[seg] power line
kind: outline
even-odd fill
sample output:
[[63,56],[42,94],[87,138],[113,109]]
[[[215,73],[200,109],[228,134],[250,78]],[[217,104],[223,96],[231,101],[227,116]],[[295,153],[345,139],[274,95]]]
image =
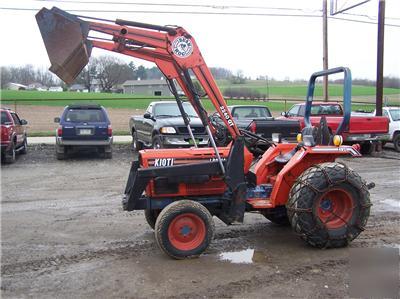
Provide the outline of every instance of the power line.
[[[124,13],[153,14],[177,14],[200,15],[215,15],[238,16],[260,16],[283,17],[297,17],[314,18],[318,18],[322,17],[321,15],[309,14],[288,14],[266,13],[251,13],[229,12],[210,12],[188,11],[166,11],[144,10],[112,10],[90,9],[70,9],[67,11],[72,12],[95,13]],[[373,24],[377,25],[377,23],[375,22],[358,20],[346,18],[329,16],[328,19],[333,19],[347,21],[351,22],[369,24]],[[37,11],[40,9],[28,8],[6,7],[0,7],[0,10],[25,11]],[[392,24],[385,23],[385,26],[394,27],[400,27],[400,25]]]
[[[365,17],[372,20],[377,20],[377,16],[370,16],[365,14],[361,14],[349,13],[343,12],[342,14],[350,15],[352,16],[356,16]],[[400,20],[400,18],[394,17],[386,17],[385,15],[385,19],[398,20]]]
[[[330,16],[329,19],[333,19],[346,21],[360,23],[368,24],[372,24],[377,25],[378,23],[376,22],[366,21],[351,19],[339,17],[336,17]],[[391,24],[385,23],[385,26],[394,27],[400,27],[400,25],[395,24]]]
[[[197,7],[217,9],[255,9],[278,10],[299,11],[303,12],[308,10],[300,8],[282,7],[253,6],[231,5],[222,5],[202,4],[198,4],[164,3],[159,3],[137,2],[122,2],[116,1],[118,2],[102,1],[88,1],[80,0],[76,1],[70,0],[34,0],[32,1],[43,2],[68,3],[81,4],[93,4],[126,5],[151,6],[162,6],[185,7]],[[322,11],[320,10],[311,10],[312,12],[317,11]]]
[[[111,10],[89,9],[68,9],[69,12],[89,12],[122,13],[141,13],[164,14],[180,14],[203,15],[222,15],[245,16],[275,16],[280,17],[278,16],[285,17],[321,17],[320,15],[306,14],[288,14],[266,13],[251,13],[229,12],[210,12],[188,11],[165,11],[143,10]],[[4,10],[25,11],[38,11],[39,9],[28,8],[6,7],[0,7],[0,9]]]

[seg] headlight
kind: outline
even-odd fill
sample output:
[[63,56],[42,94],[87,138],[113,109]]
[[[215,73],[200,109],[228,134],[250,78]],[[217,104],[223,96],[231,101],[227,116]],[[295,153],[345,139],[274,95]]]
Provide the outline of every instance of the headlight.
[[296,137],[296,139],[298,143],[302,142],[302,134],[300,133],[298,133]]
[[333,138],[333,144],[338,147],[342,145],[343,143],[343,137],[340,135],[335,135]]
[[176,132],[175,128],[173,127],[162,127],[160,130],[161,133],[164,134],[175,134]]

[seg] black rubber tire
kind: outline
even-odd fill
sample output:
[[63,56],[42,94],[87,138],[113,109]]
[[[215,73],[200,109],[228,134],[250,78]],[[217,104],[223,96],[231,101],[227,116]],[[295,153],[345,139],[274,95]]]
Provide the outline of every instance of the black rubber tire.
[[62,152],[58,150],[61,146],[57,145],[56,146],[56,159],[59,160],[65,160],[66,158],[66,150],[67,150],[64,146],[64,151]]
[[133,151],[138,151],[143,149],[143,142],[142,144],[139,140],[138,142],[137,133],[136,131],[133,131],[132,136],[132,147]]
[[374,144],[371,142],[365,142],[361,144],[361,148],[360,151],[362,155],[369,155],[373,152],[374,148]]
[[263,212],[263,216],[273,223],[280,226],[286,226],[290,225],[289,219],[287,213],[286,207],[284,206],[279,206],[277,207],[272,209],[268,209]]
[[7,152],[5,155],[5,162],[9,164],[11,164],[15,162],[16,160],[16,151],[15,144],[16,143],[12,142],[11,147]]
[[27,142],[27,137],[25,136],[24,142],[20,150],[19,149],[19,153],[23,154],[27,154],[27,145],[28,147]]
[[155,135],[152,140],[152,148],[155,149],[159,149],[163,148],[163,145],[161,139],[158,135]]
[[397,152],[400,152],[400,133],[398,133],[394,136],[393,141],[393,143],[394,147]]
[[[368,189],[364,180],[354,171],[343,164],[334,162],[332,163],[325,163],[311,167],[303,172],[292,187],[290,192],[289,199],[286,206],[290,223],[295,233],[312,246],[320,248],[333,248],[346,246],[351,241],[357,237],[365,227],[369,216],[371,203]],[[350,214],[350,218],[347,223],[343,222],[343,226],[334,229],[330,229],[323,223],[318,215],[317,206],[319,200],[327,191],[335,189],[347,192],[354,208]]]
[[[196,258],[207,249],[213,239],[215,228],[214,222],[211,214],[204,206],[197,202],[190,200],[181,200],[172,203],[163,209],[157,219],[155,226],[155,235],[157,243],[161,250],[169,256],[175,259]],[[187,213],[195,214],[202,220],[205,226],[205,236],[200,245],[193,249],[189,250],[181,250],[173,246],[168,236],[168,230],[170,225],[176,217]]]
[[144,213],[145,217],[146,220],[150,227],[154,230],[157,218],[160,213],[160,211],[159,210],[155,210],[145,209]]
[[107,146],[102,149],[101,150],[102,154],[105,159],[111,159],[112,157],[112,148],[111,146]]

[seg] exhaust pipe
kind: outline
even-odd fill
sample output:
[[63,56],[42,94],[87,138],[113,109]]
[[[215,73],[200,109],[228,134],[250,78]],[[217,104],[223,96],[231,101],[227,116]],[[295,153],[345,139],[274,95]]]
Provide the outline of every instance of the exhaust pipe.
[[48,55],[51,65],[49,70],[55,74],[67,84],[71,84],[79,74],[89,61],[92,49],[92,44],[88,39],[89,27],[88,23],[71,14],[54,7],[51,9],[43,8],[36,14],[36,18]]

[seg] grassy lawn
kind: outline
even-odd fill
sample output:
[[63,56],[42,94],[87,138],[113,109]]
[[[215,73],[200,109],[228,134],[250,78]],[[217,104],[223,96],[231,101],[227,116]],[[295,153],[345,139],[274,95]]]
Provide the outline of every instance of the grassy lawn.
[[[63,106],[74,103],[98,103],[107,108],[111,108],[146,109],[149,103],[156,100],[165,99],[174,99],[171,97],[162,97],[158,98],[154,97],[126,94],[98,93],[58,92],[21,91],[1,90],[1,99],[2,103],[11,106],[15,104],[20,105]],[[293,98],[303,102],[307,89],[307,85],[286,85],[282,82],[269,85],[269,96],[272,98]],[[235,88],[242,88],[244,87],[258,90],[262,93],[267,93],[267,88],[264,81],[258,80],[253,80],[243,84],[232,85],[227,81],[220,81],[218,82],[222,90],[228,87]],[[285,110],[285,101],[275,101],[263,102],[247,100],[228,100],[228,105],[249,104],[262,104],[267,106],[273,111],[281,111]],[[375,93],[375,88],[370,86],[353,86],[353,96],[373,96]],[[334,98],[340,97],[342,93],[342,86],[337,84],[331,84],[329,87],[329,94]],[[384,95],[396,95],[400,94],[400,89],[384,88]],[[364,109],[373,110],[372,105],[353,104],[353,110]],[[215,110],[210,101],[205,98],[203,101],[205,108],[209,111]],[[322,96],[322,87],[317,85],[315,91],[316,96]],[[286,109],[290,108],[292,103],[287,101]]]
[[[307,85],[279,84],[269,84],[268,89],[265,81],[257,80],[259,81],[250,81],[244,84],[237,84],[233,85],[226,82],[219,87],[223,90],[227,88],[239,89],[242,88],[249,88],[257,90],[263,94],[268,94],[272,99],[274,96],[281,97],[288,97],[301,98],[306,96],[307,90]],[[376,90],[374,86],[364,86],[352,85],[352,96],[368,96],[375,95]],[[328,84],[329,95],[335,97],[339,97],[343,95],[343,86],[340,84]],[[384,95],[400,94],[400,90],[393,88],[384,88]],[[314,95],[319,97],[323,95],[322,84],[317,84],[315,88]]]

